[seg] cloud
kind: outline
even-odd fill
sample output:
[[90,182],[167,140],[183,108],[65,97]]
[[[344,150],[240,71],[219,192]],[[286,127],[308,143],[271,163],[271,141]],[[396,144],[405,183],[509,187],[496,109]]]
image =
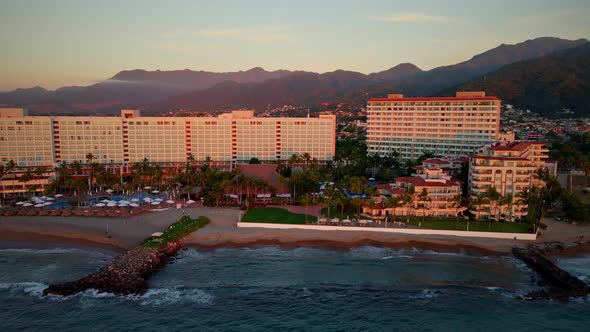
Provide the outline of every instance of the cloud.
[[292,39],[288,34],[284,32],[284,28],[278,27],[261,27],[257,28],[241,28],[217,29],[203,30],[199,31],[199,35],[208,38],[224,38],[252,42],[267,43],[288,41]]
[[399,14],[394,14],[379,16],[370,16],[369,19],[375,21],[391,22],[408,23],[431,22],[438,23],[448,22],[452,20],[450,17],[433,15],[418,13],[401,13]]

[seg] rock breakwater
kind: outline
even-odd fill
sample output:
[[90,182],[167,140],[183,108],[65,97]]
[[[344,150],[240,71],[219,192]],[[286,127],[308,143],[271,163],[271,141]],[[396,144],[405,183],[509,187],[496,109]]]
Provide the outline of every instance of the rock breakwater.
[[165,246],[154,248],[140,247],[130,250],[114,259],[101,269],[89,275],[78,280],[74,281],[51,285],[43,291],[43,295],[53,295],[68,296],[91,289],[95,289],[99,292],[104,292],[122,295],[142,294],[147,290],[149,277],[165,265],[182,247],[182,242],[178,241],[176,242],[168,242]]
[[524,262],[538,274],[541,278],[541,285],[546,287],[546,289],[538,291],[531,292],[524,296],[526,299],[551,299],[563,301],[573,297],[583,297],[590,294],[590,286],[585,282],[556,266],[551,260],[547,258],[542,250],[532,246],[528,248],[513,248],[513,254]]

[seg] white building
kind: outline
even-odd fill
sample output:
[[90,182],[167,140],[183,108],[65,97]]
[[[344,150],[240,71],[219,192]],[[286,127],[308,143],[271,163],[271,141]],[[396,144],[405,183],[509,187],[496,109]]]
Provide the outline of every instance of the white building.
[[416,159],[426,152],[431,152],[439,156],[452,156],[467,155],[476,151],[480,146],[496,141],[499,134],[501,100],[495,97],[485,96],[485,92],[457,92],[455,97],[430,97],[406,98],[400,94],[391,94],[384,98],[372,98],[367,101],[367,144],[369,153],[376,153],[383,156],[396,152],[405,160]]

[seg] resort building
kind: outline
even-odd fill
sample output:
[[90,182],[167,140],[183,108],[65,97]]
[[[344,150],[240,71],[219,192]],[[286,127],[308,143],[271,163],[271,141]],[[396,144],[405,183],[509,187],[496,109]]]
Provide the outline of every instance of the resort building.
[[[378,192],[388,191],[392,196],[403,197],[409,195],[406,199],[406,202],[400,201],[401,206],[397,207],[395,213],[397,215],[430,216],[458,216],[467,208],[461,206],[461,202],[462,182],[452,177],[440,168],[430,168],[422,166],[417,166],[413,168],[417,171],[411,176],[396,178],[394,183],[378,187]],[[375,205],[365,204],[363,207],[363,212],[374,216],[394,214],[393,208],[387,204],[387,198],[379,197]]]
[[367,138],[368,152],[385,156],[395,152],[399,153],[400,158],[404,160],[414,160],[428,151],[438,156],[453,156],[468,155],[474,153],[480,146],[494,142],[499,138],[501,100],[495,97],[486,96],[484,92],[457,92],[455,97],[430,97],[406,98],[400,94],[391,94],[384,98],[372,98],[367,101]]
[[[302,155],[306,153],[320,162],[332,161],[335,151],[336,118],[333,114],[310,118],[288,118],[284,117],[262,118],[255,117],[253,111],[247,110],[234,111],[214,117],[142,117],[139,110],[122,110],[120,117],[72,116],[29,116],[26,110],[21,108],[0,108],[0,164],[5,164],[12,160],[17,168],[47,167],[51,169],[65,163],[78,162],[85,165],[94,162],[108,165],[118,173],[128,169],[129,165],[146,159],[154,163],[161,163],[162,167],[175,168],[189,160],[202,161],[207,159],[215,163],[230,165],[248,162],[252,158],[267,161],[287,160],[294,154]],[[0,183],[1,193],[5,183]]]
[[473,214],[486,217],[491,213],[497,217],[504,213],[512,217],[521,217],[526,215],[527,208],[518,197],[520,192],[534,185],[543,185],[542,181],[534,176],[537,169],[546,168],[553,172],[557,169],[555,161],[547,161],[548,155],[548,150],[544,143],[528,141],[515,141],[507,143],[500,142],[484,146],[475,154],[470,156],[469,175],[469,192],[472,199],[481,198],[492,186],[501,196],[513,198],[511,202],[505,201],[510,207],[509,211],[501,212],[497,208],[490,212],[489,202],[484,202],[480,208],[474,207]]
[[319,161],[331,161],[335,153],[335,130],[336,120],[334,115],[321,115],[316,118],[256,118],[253,111],[236,111],[216,117],[142,117],[138,110],[122,110],[120,117],[60,116],[28,116],[25,109],[0,109],[0,162],[5,163],[12,159],[18,166],[54,166],[59,163],[86,162],[88,153],[92,153],[95,163],[134,163],[146,158],[153,162],[172,163],[184,163],[191,154],[195,160],[202,160],[208,157],[213,161],[242,163],[254,158],[264,161],[286,160],[294,154],[308,153]]

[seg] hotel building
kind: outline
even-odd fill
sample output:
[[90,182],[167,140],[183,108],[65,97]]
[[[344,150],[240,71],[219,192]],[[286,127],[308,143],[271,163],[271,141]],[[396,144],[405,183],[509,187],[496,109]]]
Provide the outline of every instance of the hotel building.
[[[503,196],[512,195],[514,204],[511,208],[512,216],[521,217],[525,215],[527,210],[525,203],[519,203],[517,197],[520,192],[534,185],[542,186],[543,182],[534,176],[536,170],[542,168],[548,168],[553,175],[556,169],[556,161],[547,161],[548,155],[548,150],[543,142],[519,141],[506,143],[501,142],[484,146],[475,154],[470,156],[469,175],[469,192],[472,199],[484,194],[488,189],[495,187],[497,192]],[[489,212],[484,203],[482,208],[472,212],[480,216],[487,216]],[[501,211],[496,211],[491,214],[499,215]]]
[[411,160],[416,159],[428,151],[440,156],[455,156],[471,154],[483,145],[496,141],[499,137],[501,100],[495,97],[486,96],[484,92],[457,92],[455,97],[430,97],[406,98],[400,94],[391,94],[384,98],[372,98],[367,101],[367,144],[369,153],[376,153],[382,156],[397,152],[402,160]]
[[[395,178],[395,183],[385,184],[376,186],[379,193],[388,192],[388,196],[396,196],[402,198],[412,187],[414,191],[411,204],[397,207],[395,213],[397,215],[430,216],[458,216],[467,208],[462,206],[458,200],[461,195],[462,189],[462,183],[459,179],[454,178],[442,169],[437,167],[428,167],[423,165],[414,167],[415,173],[409,176]],[[378,197],[375,205],[371,206],[366,203],[363,207],[363,212],[375,216],[394,214],[393,208],[387,206],[383,200],[383,197]],[[427,196],[422,196],[423,192],[427,192]]]
[[88,163],[87,154],[92,153],[94,162],[124,165],[142,161],[145,157],[151,162],[171,164],[185,162],[192,156],[197,162],[209,157],[212,162],[227,163],[247,163],[252,157],[264,161],[288,160],[293,154],[308,153],[320,162],[331,161],[335,153],[336,119],[334,115],[321,115],[316,118],[256,118],[253,111],[243,110],[235,111],[214,117],[142,117],[138,110],[121,110],[121,117],[65,116],[29,116],[24,109],[0,108],[0,163],[5,164],[12,159],[18,167],[54,167],[62,163]]

